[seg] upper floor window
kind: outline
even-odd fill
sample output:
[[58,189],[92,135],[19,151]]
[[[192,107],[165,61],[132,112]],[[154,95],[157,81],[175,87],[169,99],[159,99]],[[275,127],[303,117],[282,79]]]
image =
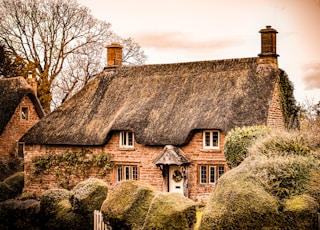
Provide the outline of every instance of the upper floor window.
[[219,131],[204,130],[206,131],[203,132],[203,148],[206,149],[219,149]]
[[21,110],[21,119],[24,120],[28,120],[28,114],[29,116],[28,111],[28,107],[22,107]]
[[129,131],[124,131],[120,132],[120,147],[127,148],[133,148],[134,146],[134,133]]

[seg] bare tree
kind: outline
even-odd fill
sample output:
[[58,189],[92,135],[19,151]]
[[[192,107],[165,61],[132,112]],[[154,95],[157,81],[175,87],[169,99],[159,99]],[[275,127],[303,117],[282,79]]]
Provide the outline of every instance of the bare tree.
[[103,43],[110,35],[110,24],[96,19],[92,16],[87,8],[81,6],[74,0],[1,0],[0,17],[0,39],[5,44],[15,57],[24,60],[37,77],[38,83],[38,95],[41,103],[47,112],[50,110],[51,94],[51,88],[53,80],[62,72],[65,62],[69,56],[83,53],[85,47]]
[[[82,87],[86,85],[91,78],[103,70],[106,65],[106,48],[105,50],[106,42],[97,44],[89,45],[81,48],[76,54],[69,55],[66,62],[66,68],[62,71],[60,76],[53,82],[53,93],[55,96],[52,102],[54,107],[58,106],[64,101],[68,99],[81,89]],[[122,61],[123,65],[140,65],[146,62],[146,56],[138,43],[131,38],[122,38],[113,33],[108,39],[108,43],[115,42],[123,45],[123,59]]]

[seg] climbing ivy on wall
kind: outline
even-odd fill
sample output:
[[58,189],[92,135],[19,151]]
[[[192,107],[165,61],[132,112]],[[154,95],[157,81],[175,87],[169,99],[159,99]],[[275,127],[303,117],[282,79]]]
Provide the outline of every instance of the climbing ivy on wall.
[[283,112],[284,120],[286,128],[291,129],[298,129],[299,127],[299,121],[298,116],[299,108],[296,104],[296,101],[293,94],[294,88],[287,75],[283,70],[280,70],[279,79],[278,77],[279,90],[279,94],[280,98],[281,108]]
[[104,153],[93,154],[90,150],[84,150],[79,152],[67,152],[60,154],[52,152],[46,154],[41,156],[35,157],[32,161],[33,170],[32,173],[35,179],[39,175],[54,175],[56,178],[59,185],[64,188],[68,189],[74,186],[72,182],[72,177],[78,177],[87,178],[89,170],[96,170],[96,173],[102,176],[106,176],[112,169],[114,165],[111,161],[111,155]]

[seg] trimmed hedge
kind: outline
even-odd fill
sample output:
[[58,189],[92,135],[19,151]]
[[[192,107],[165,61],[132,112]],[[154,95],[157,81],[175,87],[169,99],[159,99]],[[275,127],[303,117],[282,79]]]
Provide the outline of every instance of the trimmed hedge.
[[224,149],[225,158],[229,168],[231,169],[239,165],[248,155],[248,149],[254,142],[257,139],[265,136],[271,132],[271,130],[265,126],[252,126],[248,127],[239,127],[235,128],[228,132],[225,140]]

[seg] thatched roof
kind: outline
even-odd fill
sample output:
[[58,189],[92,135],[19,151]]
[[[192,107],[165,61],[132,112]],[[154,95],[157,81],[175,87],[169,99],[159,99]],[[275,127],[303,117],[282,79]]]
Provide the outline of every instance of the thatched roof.
[[134,131],[136,142],[148,145],[182,145],[187,143],[195,130],[208,129],[218,129],[225,132],[236,126],[262,125],[266,123],[270,99],[278,76],[278,70],[266,65],[257,65],[257,58],[243,58],[236,59],[155,65],[121,67],[113,71],[107,69],[101,73],[77,94],[35,125],[21,140],[27,143],[48,144],[87,145],[104,145],[115,130],[127,130]]
[[0,79],[0,135],[10,120],[16,109],[20,103],[24,96],[28,96],[33,103],[40,118],[44,117],[44,112],[40,104],[31,87],[23,77],[17,77],[13,78],[6,78]]

